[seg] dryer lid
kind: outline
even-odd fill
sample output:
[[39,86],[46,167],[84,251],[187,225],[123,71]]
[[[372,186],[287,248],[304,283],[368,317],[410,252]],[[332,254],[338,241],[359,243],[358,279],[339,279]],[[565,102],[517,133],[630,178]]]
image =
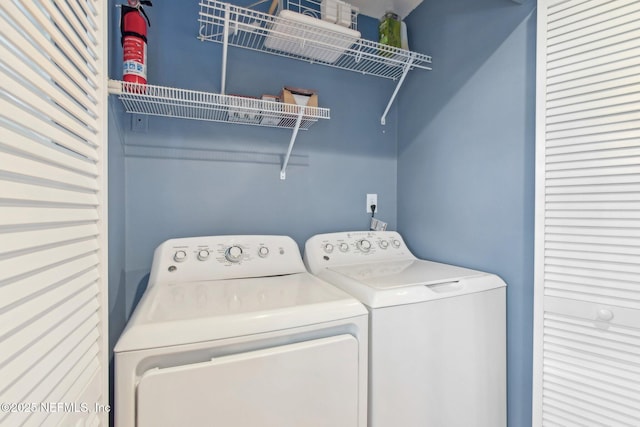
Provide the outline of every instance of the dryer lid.
[[149,286],[113,351],[120,352],[202,342],[292,328],[364,315],[368,312],[358,301],[344,292],[307,273],[299,273],[290,275],[255,278],[175,283],[156,286]]

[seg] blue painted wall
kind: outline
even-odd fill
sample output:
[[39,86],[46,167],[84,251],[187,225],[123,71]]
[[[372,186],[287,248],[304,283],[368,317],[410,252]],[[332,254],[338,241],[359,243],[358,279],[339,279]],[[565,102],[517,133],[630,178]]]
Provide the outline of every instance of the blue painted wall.
[[434,72],[410,74],[400,97],[398,111],[398,226],[413,251],[420,257],[461,265],[497,273],[508,283],[508,421],[510,427],[531,426],[532,309],[533,285],[534,132],[535,78],[535,2],[520,5],[504,0],[449,0],[445,1],[426,1],[411,14],[408,21],[410,48],[433,55]]
[[[148,117],[148,132],[133,132],[128,114],[122,119],[124,160],[123,210],[125,214],[123,235],[125,240],[125,284],[124,310],[129,313],[145,288],[154,248],[166,239],[184,236],[230,234],[284,234],[292,236],[301,246],[312,235],[324,232],[368,228],[369,218],[365,211],[365,193],[377,193],[379,198],[379,217],[396,229],[396,109],[392,109],[385,127],[380,126],[380,116],[395,86],[395,82],[230,47],[227,74],[227,93],[247,95],[277,94],[284,85],[316,89],[319,95],[319,106],[331,108],[331,119],[321,121],[299,133],[285,181],[279,179],[280,166],[291,136],[290,130],[154,117]],[[152,25],[149,31],[148,83],[187,89],[215,92],[220,91],[221,45],[197,40],[198,2],[163,2],[148,10]],[[120,65],[121,50],[116,36],[113,62]],[[112,67],[111,76],[119,80],[122,71]],[[375,21],[370,19],[368,28],[375,28]]]

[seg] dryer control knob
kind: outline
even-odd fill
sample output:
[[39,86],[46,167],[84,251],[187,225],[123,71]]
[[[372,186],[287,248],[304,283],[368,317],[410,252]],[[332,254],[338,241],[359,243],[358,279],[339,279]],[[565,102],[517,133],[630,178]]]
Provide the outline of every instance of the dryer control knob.
[[369,240],[364,239],[357,242],[357,244],[358,248],[364,252],[368,252],[371,248],[371,244]]
[[387,249],[389,245],[388,241],[384,240],[380,240],[382,241],[379,241],[379,246],[383,249]]
[[393,239],[392,242],[393,247],[398,248],[401,246],[401,242],[399,240],[395,239]]
[[197,256],[198,260],[203,261],[205,261],[209,256],[209,251],[204,249],[199,251]]
[[230,262],[236,263],[240,261],[243,254],[242,248],[238,246],[230,246],[225,252],[225,258]]
[[263,246],[258,249],[258,255],[262,258],[263,258],[267,257],[269,253],[269,249],[267,247]]
[[333,244],[329,243],[328,243],[324,245],[324,251],[327,253],[332,253],[334,249],[334,248]]
[[182,262],[186,261],[187,257],[187,252],[183,250],[178,250],[174,255],[173,259],[177,262]]
[[348,252],[349,248],[349,246],[348,244],[343,242],[339,246],[340,251],[344,252]]

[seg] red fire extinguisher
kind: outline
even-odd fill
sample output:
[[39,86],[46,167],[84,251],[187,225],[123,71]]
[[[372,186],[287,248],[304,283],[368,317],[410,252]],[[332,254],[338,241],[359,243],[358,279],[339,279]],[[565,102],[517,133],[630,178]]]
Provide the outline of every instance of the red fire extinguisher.
[[151,1],[145,0],[127,0],[129,5],[122,5],[121,10],[121,42],[123,49],[123,81],[141,84],[147,84],[147,23],[150,27],[150,21],[141,5],[152,6]]

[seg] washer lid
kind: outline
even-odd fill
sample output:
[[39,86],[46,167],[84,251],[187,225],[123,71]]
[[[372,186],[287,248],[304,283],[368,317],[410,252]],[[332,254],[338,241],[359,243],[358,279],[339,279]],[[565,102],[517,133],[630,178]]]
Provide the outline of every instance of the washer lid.
[[346,291],[371,308],[375,308],[434,300],[478,292],[505,286],[507,285],[496,275],[461,267],[424,260],[397,260],[369,264],[347,265],[330,267],[319,273],[320,277]]
[[149,286],[113,351],[120,352],[186,344],[274,331],[347,318],[367,314],[366,309],[355,299],[344,292],[307,273],[299,273],[288,275],[257,278],[175,283],[157,286]]
[[380,262],[373,264],[352,265],[332,267],[329,269],[380,290],[418,285],[426,285],[456,281],[465,277],[483,275],[487,273],[461,267],[424,260],[404,260]]

